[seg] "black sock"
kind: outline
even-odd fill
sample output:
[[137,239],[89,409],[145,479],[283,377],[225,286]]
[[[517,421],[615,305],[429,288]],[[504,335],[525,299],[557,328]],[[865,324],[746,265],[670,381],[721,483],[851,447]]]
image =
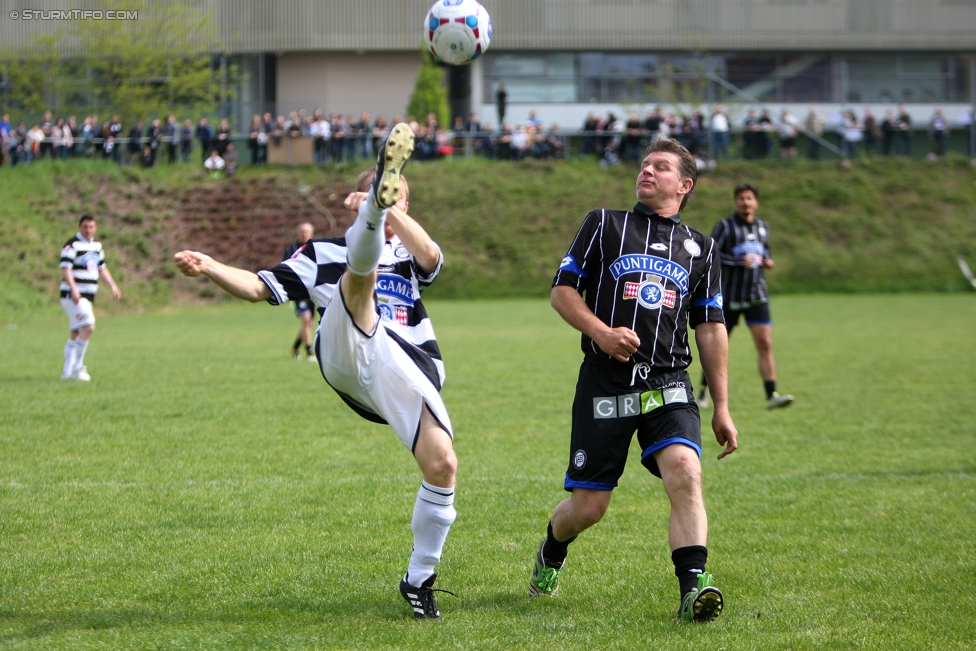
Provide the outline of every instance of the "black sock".
[[675,566],[675,573],[679,580],[680,590],[682,599],[689,592],[697,588],[698,584],[697,574],[704,573],[707,556],[707,549],[703,546],[689,546],[676,549],[672,553],[672,560]]
[[313,355],[313,351],[311,345],[306,345],[306,347],[307,355],[311,356]]
[[298,339],[297,337],[292,347],[293,350],[297,351],[299,350],[302,343],[302,339],[299,337]]
[[560,569],[565,560],[568,552],[568,545],[576,539],[576,536],[562,542],[557,541],[554,537],[551,520],[547,528],[547,537],[544,543],[542,551],[546,566]]
[[770,380],[768,381],[764,381],[764,385],[767,396],[767,400],[772,397],[776,390],[776,380]]
[[707,388],[708,384],[707,383],[707,378],[703,372],[702,376],[701,387],[703,389]]

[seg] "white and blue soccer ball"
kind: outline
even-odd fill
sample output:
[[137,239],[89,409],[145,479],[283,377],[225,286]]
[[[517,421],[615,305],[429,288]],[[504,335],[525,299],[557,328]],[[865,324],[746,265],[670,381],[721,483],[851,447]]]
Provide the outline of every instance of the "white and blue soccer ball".
[[492,35],[492,28],[490,16],[483,6],[476,0],[439,0],[430,8],[424,23],[424,41],[429,51],[439,60],[450,65],[465,65],[482,55],[488,48]]

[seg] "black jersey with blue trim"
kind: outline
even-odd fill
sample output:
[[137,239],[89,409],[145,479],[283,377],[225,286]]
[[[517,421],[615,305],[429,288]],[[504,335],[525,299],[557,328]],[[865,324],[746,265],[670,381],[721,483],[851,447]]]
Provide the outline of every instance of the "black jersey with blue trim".
[[[636,331],[641,345],[632,357],[634,363],[646,363],[659,372],[685,368],[693,361],[686,329],[704,322],[724,323],[721,269],[714,240],[680,223],[680,215],[664,219],[639,202],[631,211],[599,209],[587,216],[554,279],[553,286],[569,286],[577,290],[597,317],[612,328],[627,327]],[[581,344],[585,354],[613,360],[584,333]]]
[[[442,386],[446,377],[443,363],[432,325],[421,299],[421,294],[434,280],[443,266],[443,254],[439,255],[437,267],[428,274],[421,270],[397,236],[386,243],[380,257],[375,291],[382,325],[402,347],[406,344],[411,347],[407,354],[425,356],[435,365]],[[291,257],[272,269],[258,272],[258,277],[271,289],[272,297],[267,301],[273,305],[279,305],[289,301],[308,299],[315,304],[320,316],[325,313],[346,266],[346,243],[344,238],[311,240],[296,250]]]
[[728,308],[741,311],[752,305],[768,302],[769,298],[763,266],[747,267],[743,258],[747,254],[761,255],[764,259],[771,257],[768,241],[769,227],[765,221],[755,218],[751,223],[734,214],[715,225],[712,235],[718,247],[723,269],[722,276],[723,294]]

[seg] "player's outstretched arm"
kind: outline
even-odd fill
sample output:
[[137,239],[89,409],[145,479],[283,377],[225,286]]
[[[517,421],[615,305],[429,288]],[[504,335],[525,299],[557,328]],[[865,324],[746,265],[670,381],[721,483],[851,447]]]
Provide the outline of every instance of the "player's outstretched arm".
[[435,270],[440,260],[440,251],[423,227],[398,206],[394,205],[387,214],[388,221],[393,231],[400,239],[407,251],[411,253],[419,268],[424,272],[429,273]]
[[201,253],[192,251],[183,251],[174,255],[174,262],[182,273],[189,277],[204,275],[212,280],[225,291],[233,296],[252,302],[258,302],[272,297],[271,291],[257,275],[251,272],[224,265]]
[[622,362],[627,362],[640,345],[640,340],[634,331],[625,327],[611,328],[596,316],[586,304],[582,297],[574,288],[567,286],[555,286],[551,294],[551,305],[567,323],[588,336],[607,354]]
[[732,420],[728,407],[728,335],[724,323],[706,322],[698,325],[695,330],[695,337],[703,370],[707,379],[709,392],[712,398],[714,406],[712,425],[717,441],[725,447],[718,457],[720,459],[736,450],[738,433]]

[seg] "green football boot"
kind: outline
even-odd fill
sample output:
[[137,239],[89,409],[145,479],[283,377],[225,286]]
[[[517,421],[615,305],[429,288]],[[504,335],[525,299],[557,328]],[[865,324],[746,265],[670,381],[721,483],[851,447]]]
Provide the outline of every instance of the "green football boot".
[[724,603],[721,591],[712,585],[712,575],[708,573],[697,574],[698,582],[698,587],[685,595],[682,601],[678,615],[679,620],[694,622],[705,622],[716,618],[721,614]]
[[530,596],[554,596],[558,589],[558,580],[562,565],[558,568],[551,567],[546,565],[542,552],[545,542],[545,538],[541,543],[535,559],[534,568],[529,583],[529,592]]

